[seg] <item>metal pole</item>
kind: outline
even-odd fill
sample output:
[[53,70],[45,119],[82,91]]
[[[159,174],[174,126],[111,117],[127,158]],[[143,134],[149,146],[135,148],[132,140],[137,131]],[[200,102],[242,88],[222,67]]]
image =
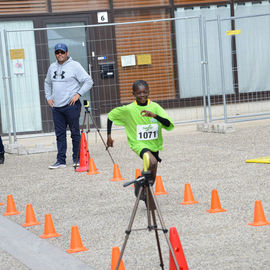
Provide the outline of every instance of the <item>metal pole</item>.
[[14,143],[16,143],[17,142],[16,133],[15,117],[14,110],[14,104],[12,88],[12,84],[10,68],[9,54],[8,47],[7,36],[7,32],[8,31],[4,30],[4,37],[6,53],[7,71],[9,84],[9,88],[11,108],[12,124],[13,129]]
[[210,95],[209,78],[209,74],[208,59],[208,55],[207,40],[206,25],[206,21],[204,17],[203,23],[203,27],[204,41],[204,45],[205,61],[206,65],[205,66],[205,71],[206,75],[205,79],[206,83],[206,89],[208,100],[208,105],[209,119],[209,123],[213,122],[212,121],[211,103]]
[[221,79],[222,93],[223,97],[224,113],[224,120],[226,124],[228,122],[227,115],[226,95],[225,92],[225,82],[224,77],[225,79],[224,73],[224,69],[223,52],[222,44],[221,27],[220,16],[217,16],[218,31],[219,47],[220,61]]
[[199,27],[200,41],[200,45],[201,63],[202,81],[203,98],[204,114],[204,122],[206,125],[207,121],[207,116],[206,99],[206,92],[205,87],[206,89],[205,80],[205,65],[207,65],[207,63],[204,56],[203,41],[202,24],[203,24],[202,17],[203,16],[200,16],[199,21]]
[[[10,119],[9,111],[8,98],[7,91],[6,78],[7,80],[5,69],[3,54],[1,53],[0,54],[0,59],[2,72],[3,86],[4,96],[5,104],[6,114],[7,128],[9,136],[9,144],[13,143],[12,142],[11,134]],[[2,41],[2,30],[0,33],[0,52],[1,52],[5,51],[3,50]]]

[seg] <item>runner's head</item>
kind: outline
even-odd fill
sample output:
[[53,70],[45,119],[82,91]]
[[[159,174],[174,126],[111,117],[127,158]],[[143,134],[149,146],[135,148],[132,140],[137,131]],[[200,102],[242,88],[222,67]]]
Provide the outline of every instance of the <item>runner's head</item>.
[[146,81],[142,80],[138,80],[134,82],[133,85],[132,90],[133,88],[133,94],[135,97],[138,104],[143,104],[147,102],[149,94],[149,87]]

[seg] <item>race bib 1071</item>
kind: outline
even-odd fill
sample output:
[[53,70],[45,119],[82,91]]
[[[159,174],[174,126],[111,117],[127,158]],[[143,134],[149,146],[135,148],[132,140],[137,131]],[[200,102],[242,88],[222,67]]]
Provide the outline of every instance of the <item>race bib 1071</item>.
[[158,124],[150,124],[148,125],[137,125],[137,140],[150,140],[157,139],[158,137]]

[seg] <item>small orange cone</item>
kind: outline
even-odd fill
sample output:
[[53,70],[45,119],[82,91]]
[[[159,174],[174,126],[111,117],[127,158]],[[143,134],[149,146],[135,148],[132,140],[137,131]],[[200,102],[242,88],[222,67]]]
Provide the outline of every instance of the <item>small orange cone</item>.
[[141,170],[140,169],[136,169],[135,172],[135,179],[136,179],[141,176]]
[[[115,270],[117,266],[118,261],[120,256],[120,251],[119,247],[116,247],[116,246],[112,248],[112,252],[111,265],[111,270]],[[125,267],[122,259],[121,258],[120,264],[118,270],[125,270]]]
[[89,155],[88,164],[88,172],[85,174],[90,175],[98,174],[101,172],[98,172],[97,167],[96,169],[95,164],[93,158],[89,158],[91,157]]
[[118,181],[125,180],[125,178],[122,178],[119,168],[118,164],[114,164],[113,177],[111,180],[112,181]]
[[26,209],[26,214],[25,223],[21,226],[26,227],[32,226],[36,225],[39,225],[40,223],[41,222],[37,222],[33,209],[32,204],[27,204]]
[[[188,270],[188,266],[186,261],[184,253],[179,236],[177,231],[175,227],[171,227],[169,231],[169,239],[176,258],[177,263],[179,267],[179,269],[184,270]],[[176,268],[171,252],[169,254],[169,269],[172,270],[176,270]]]
[[89,153],[87,151],[87,143],[86,139],[85,134],[83,131],[81,134],[80,151],[80,166],[74,171],[79,172],[86,172],[87,170],[87,163],[89,156],[88,158]]
[[156,182],[154,195],[164,195],[169,193],[165,191],[161,177],[162,176],[158,176],[157,174],[156,178]]
[[44,234],[40,236],[40,237],[44,239],[48,238],[57,237],[61,235],[61,234],[56,233],[52,219],[51,215],[50,214],[46,214],[45,216],[44,233]]
[[86,251],[89,249],[85,247],[84,247],[82,243],[82,242],[78,228],[78,226],[72,226],[71,235],[70,249],[66,250],[67,253],[73,253],[77,252]]
[[[135,172],[135,179],[136,179],[141,176],[141,170],[140,169],[136,169]],[[134,188],[135,187],[133,183],[132,187]]]
[[254,213],[254,221],[248,224],[248,225],[253,226],[259,226],[270,225],[270,222],[267,221],[265,216],[262,204],[260,200],[256,200],[255,202]]
[[215,189],[213,190],[212,190],[211,207],[211,208],[207,210],[207,212],[212,213],[222,212],[226,212],[228,210],[221,208],[221,206],[217,190]]
[[7,198],[7,202],[6,211],[3,215],[5,216],[16,215],[20,214],[20,212],[16,210],[16,207],[14,202],[13,197],[12,195],[8,195]]
[[4,203],[0,202],[0,206],[4,205]]
[[195,204],[199,202],[197,201],[195,201],[193,195],[190,184],[188,183],[185,184],[184,197],[184,201],[180,203],[183,205],[191,204]]

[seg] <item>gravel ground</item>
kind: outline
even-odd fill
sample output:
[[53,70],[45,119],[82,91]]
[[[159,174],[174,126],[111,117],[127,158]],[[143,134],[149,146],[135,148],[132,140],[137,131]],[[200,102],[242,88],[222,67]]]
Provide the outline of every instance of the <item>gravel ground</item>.
[[[197,132],[195,126],[178,126],[171,132],[164,131],[164,150],[159,154],[163,160],[158,169],[168,195],[156,196],[167,228],[176,227],[184,250],[189,269],[225,270],[238,269],[270,270],[270,226],[252,227],[247,224],[253,221],[255,200],[261,200],[266,217],[270,222],[270,199],[269,164],[245,163],[245,160],[270,155],[269,144],[270,120],[234,124],[235,132],[225,134]],[[71,148],[68,149],[67,169],[49,170],[47,166],[55,162],[55,152],[19,156],[6,154],[6,163],[0,166],[0,181],[1,185],[0,200],[5,203],[8,194],[12,194],[21,215],[5,217],[20,225],[24,223],[26,203],[32,203],[37,219],[41,222],[40,226],[25,228],[38,236],[44,233],[44,214],[51,213],[55,228],[63,236],[44,240],[63,250],[69,249],[71,225],[78,225],[83,243],[90,250],[73,254],[79,259],[97,270],[110,269],[112,247],[122,245],[135,200],[134,190],[131,186],[123,188],[124,181],[116,182],[109,181],[113,175],[113,165],[99,137],[93,131],[88,136],[90,154],[100,172],[97,176],[74,172],[71,161]],[[160,269],[156,242],[154,232],[142,231],[133,231],[129,238],[123,259],[126,269],[139,270]],[[122,176],[129,180],[134,180],[135,168],[142,168],[142,161],[130,150],[123,130],[113,131],[115,146],[110,152],[119,166]],[[0,270],[24,270],[28,268],[1,249],[0,256]],[[217,189],[222,207],[228,212],[211,214],[205,211],[210,208],[212,189]],[[146,228],[147,224],[146,210],[143,202],[140,202],[134,223],[133,228]],[[180,205],[184,197],[184,183],[190,183],[194,197],[200,203],[192,205]],[[169,269],[168,247],[164,235],[160,234],[162,253],[165,265],[165,269]],[[27,139],[33,144],[38,140],[54,140],[54,136],[49,138]],[[5,213],[5,205],[0,207],[1,214]]]

